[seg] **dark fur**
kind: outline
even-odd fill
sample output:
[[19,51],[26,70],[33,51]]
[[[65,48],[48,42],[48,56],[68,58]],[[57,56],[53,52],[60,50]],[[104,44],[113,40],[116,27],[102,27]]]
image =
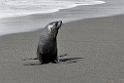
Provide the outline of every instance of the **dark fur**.
[[53,62],[54,63],[58,63],[59,61],[57,55],[57,43],[56,39],[57,37],[58,31],[62,24],[62,21],[55,21],[57,22],[52,22],[48,24],[45,28],[44,32],[41,34],[37,49],[37,57],[41,64],[46,63]]

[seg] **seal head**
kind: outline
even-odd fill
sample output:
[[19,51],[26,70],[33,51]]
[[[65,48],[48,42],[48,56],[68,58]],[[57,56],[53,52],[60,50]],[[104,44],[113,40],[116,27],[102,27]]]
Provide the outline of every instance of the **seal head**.
[[46,27],[48,31],[48,34],[51,35],[52,38],[55,39],[56,39],[56,37],[58,33],[58,31],[62,24],[62,21],[56,21],[58,22],[53,22],[49,23]]

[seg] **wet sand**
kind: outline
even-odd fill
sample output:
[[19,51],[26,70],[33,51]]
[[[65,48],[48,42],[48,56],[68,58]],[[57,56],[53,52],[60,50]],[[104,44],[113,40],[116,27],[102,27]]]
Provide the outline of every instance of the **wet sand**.
[[0,37],[0,82],[3,83],[57,83],[124,83],[124,29],[124,15],[119,15],[121,16],[116,16],[100,18],[96,18],[78,21],[73,22],[64,24],[63,25],[59,31],[58,36],[58,56],[67,54],[67,56],[63,57],[59,57],[59,59],[64,62],[57,64],[53,64],[51,63],[43,65],[39,65],[39,63],[36,59],[36,61],[30,60],[22,61],[22,59],[32,58],[36,57],[36,50],[40,34],[41,34],[42,30],[35,31],[31,32],[21,33],[8,35]]

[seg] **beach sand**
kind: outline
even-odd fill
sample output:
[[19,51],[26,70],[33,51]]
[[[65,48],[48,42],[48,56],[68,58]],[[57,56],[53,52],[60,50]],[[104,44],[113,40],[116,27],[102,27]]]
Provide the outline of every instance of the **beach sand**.
[[0,38],[0,82],[3,83],[124,83],[124,15],[119,15],[121,16],[114,16],[110,17],[98,18],[89,19],[63,24],[63,25],[59,31],[58,36],[58,56],[67,54],[67,56],[58,58],[62,61],[64,61],[59,64],[55,64],[49,63],[50,64],[39,65],[39,63],[36,59],[36,61],[30,60],[22,61],[22,59],[32,58],[36,57],[36,51],[40,35],[42,31],[43,30],[41,30],[30,32],[14,34],[2,36]]

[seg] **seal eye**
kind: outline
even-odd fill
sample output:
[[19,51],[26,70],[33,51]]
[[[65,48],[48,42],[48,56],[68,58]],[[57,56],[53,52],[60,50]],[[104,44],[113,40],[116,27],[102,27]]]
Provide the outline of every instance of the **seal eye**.
[[55,26],[58,26],[58,23],[55,23]]
[[50,29],[52,32],[52,27]]

